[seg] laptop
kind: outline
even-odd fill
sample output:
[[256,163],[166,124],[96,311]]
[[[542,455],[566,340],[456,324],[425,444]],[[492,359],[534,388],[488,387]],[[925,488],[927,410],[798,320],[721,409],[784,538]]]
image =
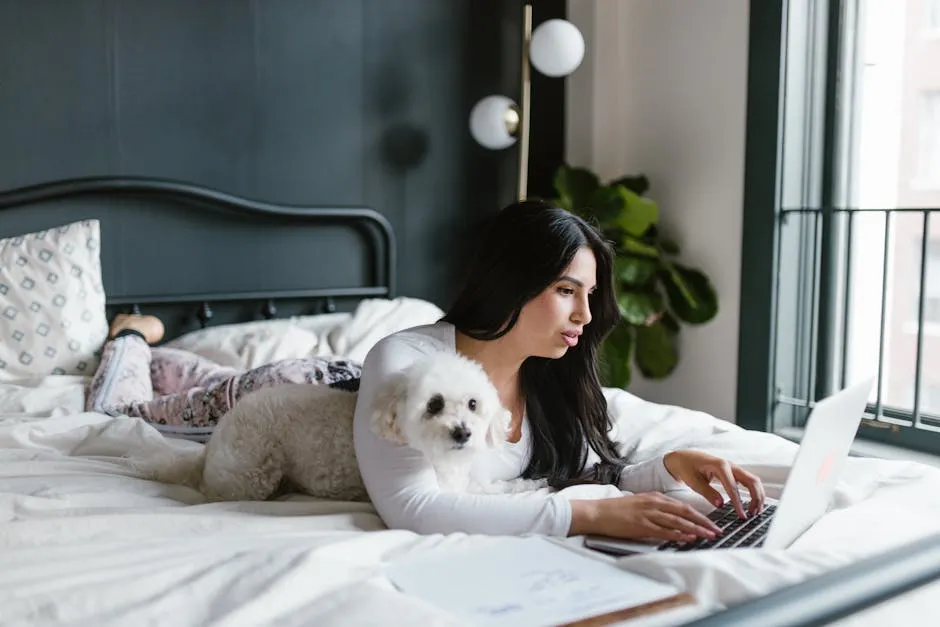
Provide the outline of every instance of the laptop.
[[[757,547],[779,549],[788,547],[826,513],[834,490],[863,416],[874,382],[873,378],[853,385],[817,403],[809,416],[803,438],[779,499],[766,501],[762,511],[746,519],[738,518],[730,500],[707,515],[724,531],[715,540],[701,539],[685,544],[670,542],[638,542],[600,536],[586,536],[583,543],[586,547],[614,555],[623,555],[661,551],[682,551],[707,549]],[[746,511],[748,501],[742,497]]]

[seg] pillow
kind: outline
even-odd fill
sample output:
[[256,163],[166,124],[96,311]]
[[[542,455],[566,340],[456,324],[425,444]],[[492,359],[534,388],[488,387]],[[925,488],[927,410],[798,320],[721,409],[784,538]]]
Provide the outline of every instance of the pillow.
[[310,357],[341,357],[360,364],[376,342],[387,335],[406,328],[436,322],[444,314],[434,303],[415,298],[399,297],[394,299],[363,299],[352,313],[338,313],[297,316],[291,318],[230,324],[193,331],[167,342],[165,346],[187,350],[221,364],[241,369],[251,369],[279,359]]
[[252,369],[283,359],[307,357],[315,353],[318,342],[317,335],[292,325],[289,320],[273,320],[219,326],[192,332],[166,343],[166,347],[183,349],[211,360],[218,364],[242,370]]
[[57,374],[92,376],[98,364],[97,353],[105,341],[108,331],[100,261],[100,228],[98,220],[87,220],[0,240],[0,380],[6,381]]
[[327,339],[331,352],[359,363],[364,361],[367,354],[378,341],[387,336],[408,328],[435,323],[443,317],[444,313],[437,305],[421,299],[409,297],[399,297],[394,299],[367,299],[360,302],[350,320],[329,332]]

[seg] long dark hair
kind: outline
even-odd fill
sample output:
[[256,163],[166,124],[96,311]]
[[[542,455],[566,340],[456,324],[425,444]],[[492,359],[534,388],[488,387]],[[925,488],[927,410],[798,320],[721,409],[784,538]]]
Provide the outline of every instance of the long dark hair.
[[520,378],[532,435],[532,455],[523,476],[530,478],[546,478],[553,487],[561,487],[579,482],[590,446],[601,459],[590,479],[602,483],[616,483],[623,465],[614,444],[608,436],[611,421],[597,370],[597,356],[601,342],[620,320],[613,285],[613,253],[610,245],[593,226],[570,212],[543,201],[530,200],[510,204],[498,214],[481,240],[466,283],[443,320],[451,323],[462,333],[479,340],[494,340],[508,332],[517,322],[523,306],[541,293],[560,277],[580,248],[589,246],[596,260],[597,286],[589,300],[592,318],[576,346],[557,359],[530,357],[521,365]]

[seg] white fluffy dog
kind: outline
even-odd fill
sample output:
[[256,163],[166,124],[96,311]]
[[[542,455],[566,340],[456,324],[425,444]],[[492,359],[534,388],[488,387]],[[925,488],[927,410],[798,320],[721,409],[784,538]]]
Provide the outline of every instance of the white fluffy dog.
[[[178,457],[151,465],[151,475],[163,482],[191,485],[211,500],[266,500],[282,487],[323,499],[368,501],[355,457],[352,424],[358,393],[312,384],[287,384],[246,394],[220,421],[208,443],[198,455],[185,460]],[[406,370],[390,378],[376,394],[372,427],[378,435],[421,451],[435,468],[441,489],[452,491],[513,492],[533,490],[545,486],[545,482],[521,479],[484,486],[470,480],[470,467],[475,453],[497,446],[506,439],[510,416],[500,403],[497,393],[480,364],[457,355],[439,353],[421,359]]]

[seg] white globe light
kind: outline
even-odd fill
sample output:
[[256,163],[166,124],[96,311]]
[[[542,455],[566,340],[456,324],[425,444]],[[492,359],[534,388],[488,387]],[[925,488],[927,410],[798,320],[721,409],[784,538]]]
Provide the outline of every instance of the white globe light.
[[533,32],[530,45],[530,59],[532,64],[538,71],[547,76],[556,77],[565,76],[577,69],[583,59],[585,49],[585,45],[583,37],[579,30],[570,22],[560,19],[553,19],[542,23]]
[[515,102],[507,97],[500,95],[490,95],[477,102],[471,112],[469,120],[470,132],[474,139],[484,147],[495,150],[504,149],[515,143],[516,139],[511,132],[512,121],[515,117]]

